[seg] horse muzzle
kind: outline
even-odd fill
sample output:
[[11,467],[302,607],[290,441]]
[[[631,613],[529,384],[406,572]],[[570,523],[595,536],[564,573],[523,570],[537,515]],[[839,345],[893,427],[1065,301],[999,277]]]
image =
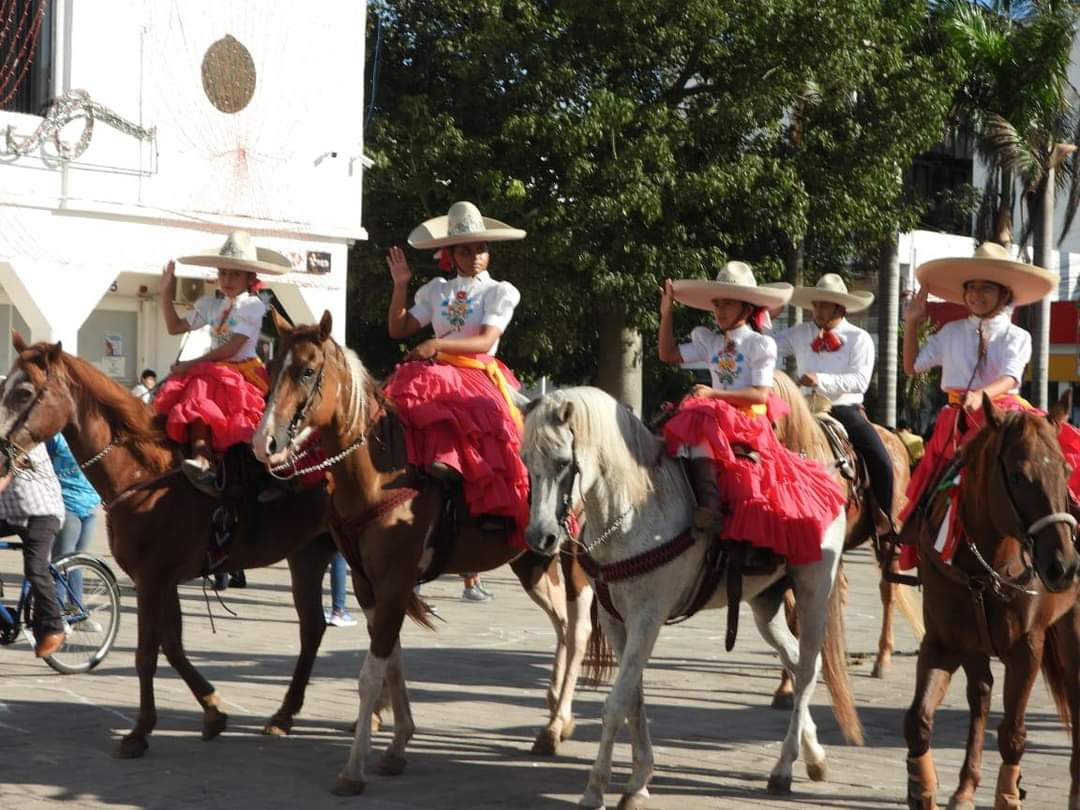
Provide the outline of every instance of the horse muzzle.
[[542,527],[537,527],[530,523],[524,534],[525,542],[529,549],[538,554],[549,557],[555,555],[559,548],[559,538],[557,532],[549,531]]

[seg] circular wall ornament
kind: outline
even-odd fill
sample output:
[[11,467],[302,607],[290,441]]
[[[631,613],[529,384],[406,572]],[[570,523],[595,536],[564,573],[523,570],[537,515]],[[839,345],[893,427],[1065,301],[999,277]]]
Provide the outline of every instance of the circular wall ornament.
[[202,61],[201,70],[204,92],[214,107],[225,113],[235,113],[245,108],[253,96],[256,84],[256,71],[254,62],[248,49],[231,35],[227,35],[212,44],[207,50]]

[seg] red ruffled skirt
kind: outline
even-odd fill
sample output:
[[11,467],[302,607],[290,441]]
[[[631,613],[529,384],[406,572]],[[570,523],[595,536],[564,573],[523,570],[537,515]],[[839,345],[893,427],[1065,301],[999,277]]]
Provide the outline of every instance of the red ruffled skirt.
[[[790,451],[778,441],[768,417],[749,414],[720,399],[691,398],[683,401],[675,415],[664,425],[664,435],[669,453],[674,454],[684,446],[706,445],[718,464],[718,487],[728,510],[723,519],[722,537],[772,549],[794,566],[821,560],[821,547],[824,531],[842,511],[846,500],[844,493],[822,465]],[[757,462],[734,456],[732,444],[745,445],[760,455]]]
[[262,418],[265,406],[265,393],[268,389],[268,378],[264,367],[257,359],[240,363],[210,362],[200,363],[185,373],[169,377],[160,388],[154,400],[156,411],[167,415],[166,430],[170,438],[179,443],[187,443],[189,439],[188,425],[199,420],[209,426],[213,450],[223,452],[235,444],[249,442]]
[[[385,391],[395,404],[406,431],[408,460],[417,467],[426,468],[437,461],[452,467],[462,474],[464,497],[471,516],[498,515],[513,518],[516,527],[510,543],[524,549],[524,530],[529,520],[529,483],[527,471],[520,457],[521,433],[511,414],[510,407],[493,382],[482,369],[464,368],[440,362],[417,361],[400,364],[385,385]],[[521,387],[508,368],[499,363],[507,382],[516,389]],[[483,363],[490,363],[493,358],[483,355],[474,355]]]
[[[965,429],[961,434],[959,419],[962,409],[959,405],[950,404],[941,410],[936,421],[934,431],[926,447],[924,456],[915,468],[907,489],[908,502],[900,517],[905,522],[914,511],[923,493],[936,479],[955,455],[956,451],[981,429],[984,423],[984,416],[981,409],[965,414]],[[1073,469],[1069,482],[1069,488],[1074,499],[1080,500],[1080,430],[1069,424],[1060,425],[1059,440],[1064,456]],[[1045,413],[1020,398],[1012,395],[1003,395],[994,400],[995,406],[1004,411],[1029,411],[1041,414]],[[900,564],[902,571],[917,567],[917,549],[915,545],[901,546]]]

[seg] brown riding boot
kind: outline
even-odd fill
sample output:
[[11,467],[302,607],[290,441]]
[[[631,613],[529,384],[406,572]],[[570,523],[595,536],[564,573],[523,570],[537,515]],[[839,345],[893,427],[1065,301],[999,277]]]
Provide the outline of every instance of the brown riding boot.
[[717,481],[717,465],[715,460],[706,458],[691,458],[690,463],[690,479],[698,507],[695,511],[692,534],[698,540],[711,540],[719,533],[723,526],[722,504]]

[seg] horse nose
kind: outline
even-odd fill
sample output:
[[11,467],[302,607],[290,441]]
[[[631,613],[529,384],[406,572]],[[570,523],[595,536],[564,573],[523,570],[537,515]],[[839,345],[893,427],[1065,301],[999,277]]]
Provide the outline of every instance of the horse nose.
[[269,454],[273,454],[277,452],[277,442],[275,437],[271,436],[268,441],[267,445]]

